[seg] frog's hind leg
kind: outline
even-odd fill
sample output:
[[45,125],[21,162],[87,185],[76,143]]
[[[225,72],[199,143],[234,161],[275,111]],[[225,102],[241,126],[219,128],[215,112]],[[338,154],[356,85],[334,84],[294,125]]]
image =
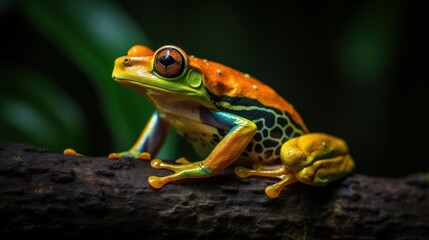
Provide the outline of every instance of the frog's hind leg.
[[265,192],[269,197],[274,198],[278,197],[281,190],[288,185],[297,181],[293,172],[288,169],[282,164],[276,165],[266,165],[258,163],[253,165],[253,169],[250,169],[242,167],[238,167],[234,170],[236,175],[242,178],[246,178],[250,176],[255,176],[273,178],[277,178],[281,180],[275,184],[269,185],[265,188]]

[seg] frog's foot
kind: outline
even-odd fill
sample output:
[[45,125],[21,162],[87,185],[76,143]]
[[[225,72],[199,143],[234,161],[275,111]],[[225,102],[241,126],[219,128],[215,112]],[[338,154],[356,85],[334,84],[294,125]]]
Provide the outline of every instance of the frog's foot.
[[65,149],[63,152],[64,155],[81,156],[84,156],[81,154],[77,153],[74,149],[68,148],[69,149]]
[[288,185],[298,181],[293,174],[288,174],[283,176],[285,177],[275,184],[269,185],[265,188],[265,194],[271,198],[275,198],[278,197],[282,189],[286,187]]
[[115,153],[110,153],[108,156],[108,158],[113,159],[119,159],[123,157],[133,157],[140,160],[151,160],[151,154],[148,152],[140,152],[142,153],[135,151],[136,152],[125,151],[127,152]]
[[239,167],[235,168],[235,174],[241,178],[246,178],[250,176],[256,176],[272,178],[277,178],[281,180],[275,184],[269,185],[265,188],[265,192],[268,197],[274,198],[278,197],[282,189],[288,185],[297,181],[293,172],[288,169],[283,165],[264,165],[259,163],[253,164],[253,169],[243,168],[245,167]]
[[213,171],[210,170],[205,167],[202,161],[196,162],[190,162],[184,158],[180,158],[175,161],[179,165],[166,163],[164,161],[157,159],[152,160],[150,164],[153,168],[160,169],[164,169],[169,170],[174,172],[174,174],[169,175],[161,177],[155,176],[150,176],[148,179],[149,184],[156,189],[162,188],[166,184],[170,182],[176,181],[187,178],[199,178],[212,176]]
[[282,179],[281,176],[287,173],[287,169],[282,164],[276,165],[265,165],[260,163],[256,163],[252,165],[253,169],[249,169],[244,167],[236,167],[235,170],[235,174],[241,178],[246,178],[250,176],[254,176],[271,177],[278,178]]

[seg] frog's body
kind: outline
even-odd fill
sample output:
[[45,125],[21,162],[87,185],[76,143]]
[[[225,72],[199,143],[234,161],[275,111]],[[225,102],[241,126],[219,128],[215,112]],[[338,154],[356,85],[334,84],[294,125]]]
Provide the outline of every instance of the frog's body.
[[149,182],[153,188],[160,188],[166,183],[187,178],[197,178],[213,176],[231,164],[236,163],[247,167],[253,165],[253,169],[238,167],[234,170],[237,175],[244,178],[253,175],[281,179],[278,183],[266,187],[266,194],[271,197],[277,197],[279,193],[286,185],[298,181],[314,185],[324,185],[349,173],[354,168],[354,163],[348,152],[346,143],[341,139],[322,133],[309,133],[302,119],[293,106],[262,82],[248,75],[218,63],[186,55],[183,50],[175,46],[165,46],[154,52],[147,47],[138,45],[131,48],[126,56],[116,59],[112,77],[120,83],[138,91],[154,104],[156,110],[137,142],[129,151],[118,154],[110,154],[112,158],[131,155],[137,157],[146,152],[156,154],[162,144],[168,126],[172,127],[188,140],[203,160],[194,162],[190,162],[183,158],[177,159],[177,164],[169,164],[157,159],[152,160],[151,167],[168,169],[176,173],[164,177],[150,176]]
[[[191,143],[200,157],[207,157],[229,131],[229,126],[222,126],[214,127],[206,123],[210,111],[222,112],[242,117],[255,123],[257,129],[253,138],[239,157],[240,162],[260,162],[271,164],[280,161],[280,149],[283,143],[292,138],[304,134],[307,130],[302,120],[293,107],[270,88],[259,81],[250,76],[220,64],[196,58],[190,56],[189,65],[199,68],[212,78],[207,78],[216,81],[204,83],[214,85],[211,89],[204,87],[213,104],[210,109],[185,101],[179,97],[158,95],[150,98],[157,108],[161,116],[174,128]],[[249,97],[256,98],[259,93],[268,96],[263,103]],[[157,97],[170,100],[167,104],[161,104]],[[212,73],[213,68],[222,71]],[[171,104],[171,99],[175,99],[175,104]],[[229,87],[231,86],[242,86],[240,87]],[[222,87],[218,82],[223,83]],[[215,94],[223,94],[219,96]]]

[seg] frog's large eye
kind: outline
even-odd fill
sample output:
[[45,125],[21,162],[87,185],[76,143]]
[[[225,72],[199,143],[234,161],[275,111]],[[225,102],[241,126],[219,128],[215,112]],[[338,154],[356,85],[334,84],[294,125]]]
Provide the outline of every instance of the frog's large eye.
[[178,76],[182,74],[183,70],[185,69],[186,61],[184,56],[181,51],[173,47],[165,47],[157,51],[155,58],[154,68],[157,73],[162,76],[168,78],[173,78]]

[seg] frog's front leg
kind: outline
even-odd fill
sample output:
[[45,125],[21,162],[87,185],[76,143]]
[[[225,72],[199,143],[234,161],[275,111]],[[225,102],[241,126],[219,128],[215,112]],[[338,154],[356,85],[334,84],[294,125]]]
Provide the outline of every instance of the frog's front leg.
[[289,184],[298,181],[312,185],[325,185],[333,181],[342,177],[352,171],[354,167],[354,162],[349,153],[347,144],[342,139],[323,133],[312,133],[297,137],[289,140],[283,144],[280,153],[283,166],[274,166],[258,165],[252,169],[248,169],[241,167],[236,168],[235,172],[240,177],[244,178],[250,176],[272,177],[281,179],[278,183],[268,186],[265,190],[266,194],[271,197],[277,197],[282,189]]
[[[168,123],[164,119],[160,118],[159,113],[155,110],[150,119],[143,130],[135,144],[127,151],[122,152],[118,153],[111,153],[107,156],[112,159],[118,159],[122,157],[133,157],[144,160],[150,160],[152,155],[154,155],[158,152],[164,141],[166,136],[168,127]],[[70,149],[65,149],[63,153],[67,155],[82,156],[82,154],[78,153],[73,149],[69,148]]]
[[253,122],[233,114],[222,112],[204,112],[201,116],[201,121],[205,124],[210,125],[216,128],[229,130],[226,136],[219,142],[206,159],[192,163],[182,158],[175,162],[179,163],[179,165],[169,164],[157,159],[151,160],[151,167],[170,170],[176,173],[164,177],[152,176],[148,179],[151,186],[155,188],[160,188],[166,184],[175,181],[187,178],[200,178],[212,176],[216,174],[228,166],[236,160],[251,140],[256,132],[257,128]]
[[109,158],[116,159],[123,157],[133,157],[144,160],[150,160],[152,156],[156,155],[163,143],[167,134],[168,124],[165,120],[160,117],[158,112],[155,110],[150,119],[147,123],[144,129],[140,135],[138,139],[132,147],[127,151],[119,153],[113,153],[109,154]]

